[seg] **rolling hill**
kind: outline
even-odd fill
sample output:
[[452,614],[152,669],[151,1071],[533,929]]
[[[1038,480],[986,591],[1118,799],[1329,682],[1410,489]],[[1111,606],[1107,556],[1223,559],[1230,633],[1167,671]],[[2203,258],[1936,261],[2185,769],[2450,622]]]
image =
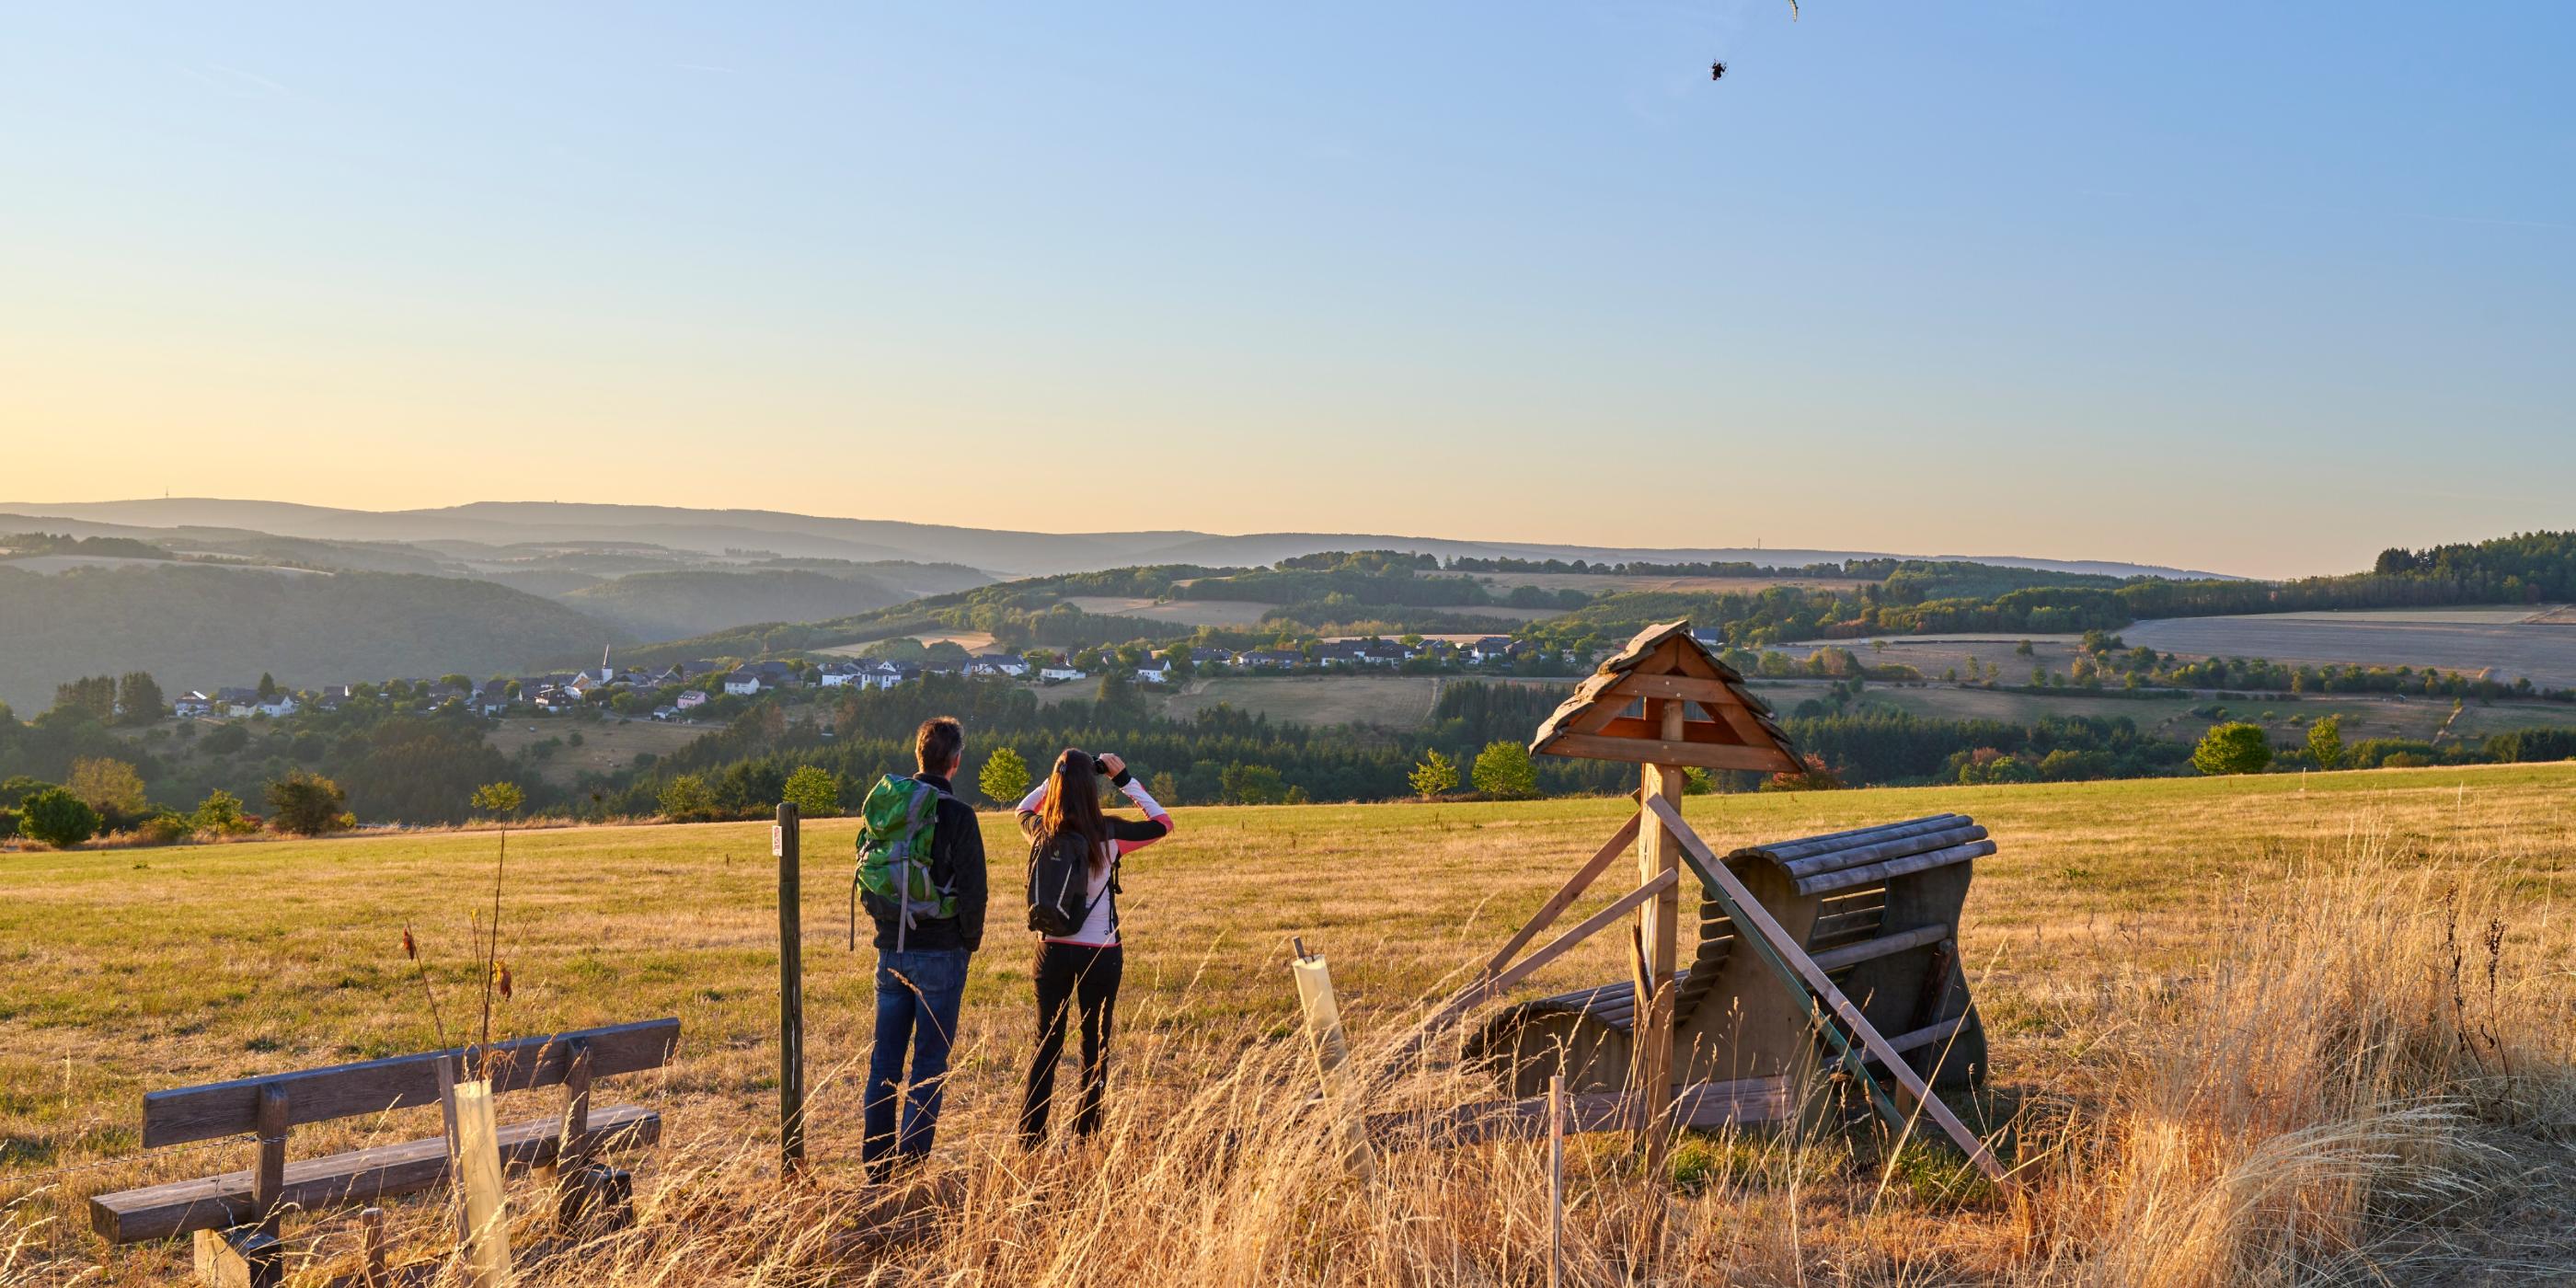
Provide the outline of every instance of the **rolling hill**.
[[188,564],[82,568],[45,576],[0,564],[0,700],[29,715],[50,705],[55,685],[81,675],[149,670],[170,694],[194,687],[252,684],[265,672],[298,686],[459,672],[479,675],[593,655],[603,643],[625,639],[612,627],[561,604],[487,581],[390,573],[289,574]]
[[[542,502],[482,502],[446,508],[383,512],[211,498],[163,498],[113,502],[10,503],[0,508],[33,516],[145,527],[216,526],[350,543],[464,541],[491,544],[624,541],[713,554],[756,549],[791,557],[964,563],[1000,576],[1032,576],[1149,564],[1268,565],[1284,558],[1330,550],[1390,549],[1452,557],[1685,562],[1741,560],[1780,566],[1885,556],[1884,552],[1726,548],[1647,549],[1352,533],[1213,534],[1185,530],[1052,534],[745,510]],[[1977,562],[2078,572],[2199,578],[2218,574],[2129,563],[1978,555]]]

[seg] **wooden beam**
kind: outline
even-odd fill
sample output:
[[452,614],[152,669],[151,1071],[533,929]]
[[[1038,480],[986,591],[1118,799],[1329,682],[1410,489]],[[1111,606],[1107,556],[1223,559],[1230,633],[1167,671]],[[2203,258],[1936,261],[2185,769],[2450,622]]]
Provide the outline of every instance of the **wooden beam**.
[[1551,740],[1539,750],[1546,754],[1641,763],[1766,772],[1798,772],[1802,767],[1770,745],[1751,746],[1654,739],[1632,739],[1566,733]]
[[[1636,1005],[1631,1044],[1631,1069],[1640,1098],[1638,1124],[1646,1159],[1646,1175],[1662,1178],[1671,1138],[1666,1120],[1672,1095],[1674,990],[1669,981],[1677,962],[1679,850],[1665,827],[1644,827],[1641,808],[1641,842],[1638,857],[1641,881],[1671,879],[1652,903],[1639,908],[1632,968]],[[1681,798],[1687,786],[1681,763],[1656,763],[1642,769],[1641,805],[1670,805]],[[1677,698],[1657,698],[1646,704],[1666,743],[1682,741],[1687,725],[1685,702]],[[1660,1247],[1661,1221],[1650,1224],[1650,1244]],[[1664,647],[1682,648],[1678,637]]]
[[253,1183],[253,1205],[260,1232],[273,1238],[278,1235],[282,1216],[286,1147],[290,1129],[288,1092],[281,1084],[271,1083],[260,1087],[257,1114],[258,1151]]
[[[434,1138],[288,1162],[280,1195],[286,1207],[306,1212],[329,1211],[438,1188],[449,1177],[449,1150],[445,1139]],[[252,1218],[254,1175],[249,1169],[92,1197],[89,1204],[92,1227],[108,1244],[124,1244],[234,1226]],[[578,1145],[582,1153],[653,1143],[661,1137],[660,1113],[638,1106],[612,1106],[593,1111],[591,1136]],[[559,1155],[558,1120],[551,1117],[505,1126],[499,1134],[503,1164],[512,1171],[550,1164]]]
[[[258,1131],[258,1107],[262,1086],[280,1084],[288,1095],[290,1126],[440,1103],[437,1062],[464,1054],[460,1048],[149,1093],[144,1098],[143,1147],[147,1149]],[[593,1075],[599,1078],[659,1067],[668,1061],[679,1037],[679,1020],[668,1018],[567,1033],[531,1037],[477,1049],[489,1053],[495,1093],[560,1085],[570,1068],[569,1041],[587,1038],[593,1058]]]
[[[1606,723],[1598,732],[1600,736],[1621,738],[1667,740],[1667,734],[1660,719],[1623,717]],[[1686,720],[1674,740],[1693,743],[1723,746],[1746,745],[1734,731],[1721,724]],[[1674,700],[1655,700],[1677,706],[1683,705]]]
[[1497,995],[1661,893],[1677,885],[1678,873],[1667,872],[1616,900],[1517,963],[1489,979],[1463,989],[1423,1022],[1418,1035],[1425,1038],[1445,1027],[1475,1005]]
[[1948,924],[1936,924],[1858,942],[1812,955],[1818,969],[1831,973],[1861,963],[1939,942],[1951,935],[1952,929]]
[[[1896,1109],[1920,1108],[1990,1180],[2009,1186],[2004,1169],[1988,1147],[1951,1112],[1859,1010],[1789,936],[1670,804],[1650,796],[1643,804],[1661,820],[1665,830],[1679,842],[1700,876],[1743,933],[1747,928],[1767,959],[1789,974],[1782,984],[1813,995],[1896,1081],[1905,1102]],[[1902,1132],[1911,1122],[1901,1117],[1893,1123]]]
[[1707,704],[1714,703],[1735,704],[1738,700],[1732,688],[1722,680],[1687,674],[1642,674],[1631,672],[1607,690],[1608,694],[1641,699],[1663,698],[1682,699]]
[[[1453,1146],[1497,1139],[1538,1139],[1548,1134],[1546,1096],[1471,1104],[1444,1110],[1392,1111],[1368,1116],[1370,1138],[1386,1145],[1401,1144],[1410,1135],[1432,1145]],[[1680,1087],[1669,1103],[1672,1126],[1704,1129],[1782,1121],[1795,1115],[1798,1099],[1785,1078],[1770,1077]],[[1624,1131],[1633,1129],[1639,1118],[1638,1099],[1632,1091],[1566,1094],[1566,1130],[1570,1132]]]
[[1640,825],[1639,816],[1631,815],[1620,828],[1556,893],[1551,896],[1483,967],[1473,988],[1499,974],[1515,954],[1566,910],[1635,840]]

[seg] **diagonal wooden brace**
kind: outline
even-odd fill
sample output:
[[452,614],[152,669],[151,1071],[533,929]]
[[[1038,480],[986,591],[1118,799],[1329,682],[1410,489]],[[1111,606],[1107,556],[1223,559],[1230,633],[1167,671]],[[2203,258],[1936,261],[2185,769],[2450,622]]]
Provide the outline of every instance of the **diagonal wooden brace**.
[[[1827,1022],[1820,1025],[1842,1064],[1862,1081],[1882,1115],[1902,1134],[1910,1129],[1910,1110],[1917,1109],[1929,1116],[1984,1175],[2000,1185],[2010,1186],[2005,1170],[1988,1147],[1954,1115],[1904,1059],[1790,936],[1668,802],[1652,796],[1644,802],[1682,846],[1686,861],[1739,929],[1752,931],[1744,937],[1787,987],[1819,1004]],[[1882,1065],[1898,1086],[1894,1100],[1865,1068],[1870,1060]]]

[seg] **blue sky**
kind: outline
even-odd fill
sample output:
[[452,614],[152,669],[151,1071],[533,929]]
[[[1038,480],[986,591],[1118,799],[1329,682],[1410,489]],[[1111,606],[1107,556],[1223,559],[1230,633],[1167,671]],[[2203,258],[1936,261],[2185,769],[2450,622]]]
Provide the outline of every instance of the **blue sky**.
[[1786,3],[698,7],[26,6],[0,56],[0,417],[15,498],[75,500],[180,492],[386,508],[509,498],[731,505],[1039,529],[1365,530],[1636,545],[1777,545],[2139,559],[2262,574],[2350,569],[2382,548],[2576,523],[2576,88],[2576,6],[1861,5],[1816,2],[1793,23]]

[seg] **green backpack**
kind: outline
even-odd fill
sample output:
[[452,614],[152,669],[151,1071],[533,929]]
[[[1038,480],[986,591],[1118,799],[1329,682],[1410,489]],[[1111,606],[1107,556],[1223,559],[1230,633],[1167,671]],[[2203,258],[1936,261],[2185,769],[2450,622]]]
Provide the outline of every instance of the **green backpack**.
[[957,914],[953,873],[943,876],[932,870],[931,853],[938,801],[947,794],[915,779],[889,774],[871,789],[862,806],[862,826],[856,841],[858,855],[851,896],[850,945],[854,951],[856,907],[862,890],[870,897],[872,912],[881,908],[897,919],[898,951],[919,918],[950,918]]

